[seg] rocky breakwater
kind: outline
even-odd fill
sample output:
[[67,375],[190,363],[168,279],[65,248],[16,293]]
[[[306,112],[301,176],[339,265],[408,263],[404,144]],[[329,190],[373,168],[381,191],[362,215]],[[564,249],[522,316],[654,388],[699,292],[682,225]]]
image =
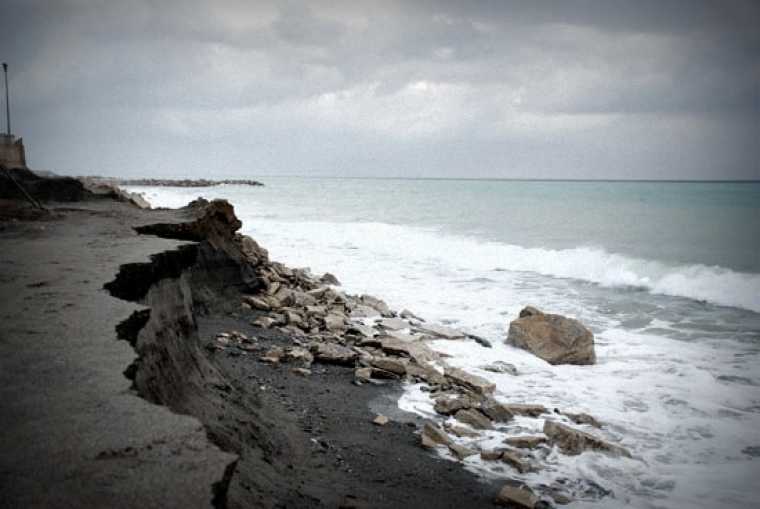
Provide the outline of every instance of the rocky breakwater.
[[225,184],[232,185],[263,186],[261,182],[249,179],[224,179],[220,180],[210,179],[162,179],[146,178],[144,179],[113,179],[113,183],[118,185],[162,187],[211,187]]

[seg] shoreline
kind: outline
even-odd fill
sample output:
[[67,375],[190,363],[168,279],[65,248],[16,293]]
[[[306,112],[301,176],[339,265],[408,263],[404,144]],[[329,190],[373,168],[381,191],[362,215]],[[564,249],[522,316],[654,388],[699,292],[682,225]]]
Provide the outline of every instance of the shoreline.
[[[430,323],[408,311],[395,312],[377,297],[348,295],[339,290],[340,282],[329,273],[321,277],[269,260],[268,253],[251,238],[237,233],[242,225],[228,201],[199,199],[180,209],[147,209],[118,187],[109,187],[70,206],[53,205],[54,217],[65,222],[68,215],[82,212],[119,230],[108,235],[112,240],[167,239],[171,248],[143,254],[150,261],[124,263],[101,285],[111,296],[141,306],[112,327],[119,339],[128,341],[138,357],[122,371],[132,383],[131,390],[145,400],[200,421],[211,444],[234,456],[215,477],[209,492],[214,506],[323,507],[478,506],[514,502],[526,497],[528,507],[545,507],[579,498],[592,501],[612,494],[592,481],[561,479],[551,485],[528,486],[506,472],[527,473],[538,469],[556,445],[566,454],[580,454],[585,448],[630,457],[629,451],[556,421],[602,427],[593,417],[534,405],[502,403],[493,398],[495,386],[483,378],[450,366],[425,343],[436,339],[478,342],[483,349],[492,347],[485,339]],[[545,420],[544,437],[513,436],[494,448],[482,449],[483,430],[500,429],[515,417]],[[402,411],[397,402],[404,387],[399,382],[422,383],[436,409],[431,419]],[[499,479],[477,475],[459,463],[472,456],[502,465]],[[139,457],[139,447],[101,450],[95,458]],[[94,238],[76,247],[85,250],[99,239]],[[76,305],[67,302],[68,314],[75,314]]]
[[[181,331],[194,333],[194,322],[208,334],[219,330],[203,329],[215,320],[241,320],[228,314],[233,301],[216,300],[218,314],[197,320],[175,293],[198,290],[197,283],[190,284],[191,273],[213,286],[221,273],[237,277],[240,271],[223,256],[204,270],[170,256],[188,242],[135,234],[131,227],[153,223],[176,224],[187,220],[187,211],[143,210],[109,197],[67,203],[47,202],[51,215],[34,221],[14,221],[3,225],[0,235],[3,239],[3,318],[6,324],[3,342],[4,430],[2,470],[12,482],[3,489],[6,501],[32,507],[52,504],[127,507],[141,503],[209,507],[257,506],[276,506],[286,499],[291,507],[393,507],[411,500],[433,507],[490,505],[497,490],[452,463],[423,452],[412,428],[400,421],[377,427],[366,403],[398,390],[383,386],[354,387],[352,368],[327,365],[308,378],[252,360],[245,366],[238,365],[242,356],[201,362],[206,355],[199,342],[188,352],[181,348],[170,363],[180,370],[163,370],[163,375],[176,376],[173,385],[150,380],[135,393],[122,373],[134,377],[133,350],[116,336],[141,344],[152,333],[164,334],[179,322]],[[134,294],[153,292],[166,308],[167,323],[138,327],[145,303],[128,302],[108,296],[98,289],[118,276],[125,266],[175,276],[128,286]],[[297,394],[301,405],[317,405],[307,429],[297,423],[302,411],[295,403],[286,406],[273,392],[255,396],[246,382],[250,376],[300,386],[279,394]],[[264,344],[293,341],[286,334],[267,338],[259,332]],[[37,261],[23,254],[31,251],[46,253]],[[338,464],[323,460],[333,454],[344,459]],[[233,469],[248,473],[249,481],[243,482]],[[353,433],[340,432],[347,421],[353,425]],[[44,355],[29,349],[28,344],[43,348]],[[201,378],[187,379],[186,367]],[[177,333],[171,347],[184,344]],[[88,363],[103,357],[95,370]],[[244,442],[246,454],[234,451]],[[328,448],[318,439],[328,435]],[[20,306],[29,299],[36,307]],[[147,363],[144,351],[137,362]],[[347,395],[356,402],[346,406]],[[65,351],[66,364],[58,365]],[[191,440],[186,429],[195,429]]]

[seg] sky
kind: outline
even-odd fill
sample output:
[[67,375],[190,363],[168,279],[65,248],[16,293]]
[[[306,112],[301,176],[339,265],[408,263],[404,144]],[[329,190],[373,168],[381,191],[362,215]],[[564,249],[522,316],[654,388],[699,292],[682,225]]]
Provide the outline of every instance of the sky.
[[647,179],[760,179],[760,2],[739,0],[703,2],[697,0],[420,1],[333,0],[324,2],[188,1],[1,0],[0,5],[0,59],[9,63],[13,131],[24,138],[30,167],[64,173],[127,176],[220,178],[271,175],[410,177]]

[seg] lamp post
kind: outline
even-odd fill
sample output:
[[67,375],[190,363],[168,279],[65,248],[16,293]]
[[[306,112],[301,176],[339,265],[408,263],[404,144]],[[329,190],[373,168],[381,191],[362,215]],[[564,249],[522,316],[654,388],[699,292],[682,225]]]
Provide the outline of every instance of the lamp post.
[[7,131],[7,135],[10,139],[11,133],[10,113],[9,102],[9,92],[7,71],[8,67],[7,63],[2,63],[3,68],[4,72],[5,88],[6,102],[6,115]]

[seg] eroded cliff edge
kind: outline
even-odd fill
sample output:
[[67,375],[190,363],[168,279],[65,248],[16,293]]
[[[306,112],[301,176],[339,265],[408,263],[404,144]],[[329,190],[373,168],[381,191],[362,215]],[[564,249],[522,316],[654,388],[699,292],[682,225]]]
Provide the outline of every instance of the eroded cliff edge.
[[137,235],[131,226],[159,221],[180,221],[175,211],[142,211],[122,201],[89,197],[76,182],[66,182],[82,199],[71,200],[66,187],[62,195],[55,181],[47,184],[54,194],[43,200],[48,213],[33,216],[25,212],[31,207],[23,202],[15,204],[11,195],[2,201],[11,219],[0,219],[0,427],[4,431],[0,436],[0,496],[7,507],[211,507],[212,485],[223,479],[226,467],[236,459],[209,441],[206,430],[197,418],[180,415],[135,396],[122,372],[136,358],[133,348],[116,338],[115,327],[135,310],[136,304],[112,298],[102,290],[103,283],[112,279],[121,265],[147,261],[150,254],[179,248],[181,242]]
[[496,487],[485,486],[472,475],[450,463],[422,453],[415,430],[420,424],[414,415],[397,415],[391,424],[380,429],[372,423],[372,407],[394,412],[398,386],[354,386],[352,366],[322,365],[309,377],[299,376],[297,370],[275,369],[242,351],[219,353],[213,346],[213,339],[223,330],[256,337],[256,350],[281,349],[300,340],[279,330],[256,326],[261,313],[240,304],[242,296],[264,290],[260,272],[270,266],[266,251],[249,238],[236,233],[240,224],[228,202],[197,200],[180,212],[190,219],[184,223],[157,223],[135,228],[141,234],[189,241],[178,248],[154,255],[150,262],[124,265],[106,288],[114,296],[144,305],[119,326],[119,335],[131,343],[139,357],[125,372],[140,395],[150,401],[200,419],[213,443],[238,456],[216,488],[216,507],[394,507],[421,503],[436,507],[490,505]]

